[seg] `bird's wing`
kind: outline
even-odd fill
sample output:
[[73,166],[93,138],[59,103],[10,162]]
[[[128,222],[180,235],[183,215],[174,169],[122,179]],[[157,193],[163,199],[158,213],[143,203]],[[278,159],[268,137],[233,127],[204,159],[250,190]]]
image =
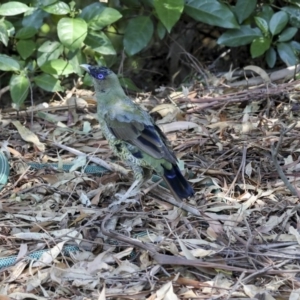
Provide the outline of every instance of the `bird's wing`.
[[142,122],[140,117],[136,119],[139,119],[139,121],[135,120],[135,115],[133,113],[131,114],[127,112],[127,116],[117,117],[111,118],[111,116],[106,118],[106,122],[109,128],[114,135],[119,139],[125,141],[130,144],[134,146],[138,149],[157,159],[161,159],[163,158],[167,160],[173,164],[176,164],[177,160],[175,155],[171,149],[169,148],[169,144],[166,138],[160,129],[155,125],[151,122]]

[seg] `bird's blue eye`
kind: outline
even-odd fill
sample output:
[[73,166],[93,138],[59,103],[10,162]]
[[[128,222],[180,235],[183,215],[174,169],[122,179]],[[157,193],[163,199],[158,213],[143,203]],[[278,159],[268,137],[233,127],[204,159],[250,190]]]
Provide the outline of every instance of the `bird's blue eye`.
[[102,74],[98,74],[97,78],[100,80],[104,79],[104,75]]

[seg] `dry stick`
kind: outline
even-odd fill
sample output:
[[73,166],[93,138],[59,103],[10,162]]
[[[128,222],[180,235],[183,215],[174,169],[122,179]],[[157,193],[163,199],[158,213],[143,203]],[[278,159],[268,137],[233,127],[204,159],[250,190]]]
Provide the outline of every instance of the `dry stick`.
[[[286,264],[292,261],[293,260],[287,260],[282,262],[277,265],[271,266],[269,266],[261,270],[255,272],[251,274],[242,280],[242,284],[246,284],[253,278],[257,277],[257,276],[262,274],[264,273],[268,274],[266,273],[273,274],[268,272],[272,267],[277,269]],[[284,272],[287,270],[279,270],[278,269],[280,275],[281,274],[280,272],[285,273],[290,273],[288,272]],[[272,270],[273,272],[277,270]]]
[[85,156],[89,158],[89,160],[103,167],[108,170],[121,173],[122,175],[129,176],[127,175],[131,172],[128,170],[127,170],[121,166],[112,163],[108,163],[101,159],[92,155],[89,155],[73,148],[72,148],[56,142],[52,142],[53,144],[54,145],[69,152],[79,156]]
[[239,168],[237,173],[233,181],[225,195],[226,197],[232,189],[233,189],[234,185],[237,180],[237,178],[243,167],[245,163],[246,159],[247,146],[246,148],[244,145],[243,150],[243,152],[242,161]]
[[227,295],[226,299],[230,299],[232,294],[239,288],[242,283],[241,281],[242,281],[245,276],[246,273],[244,272],[242,272],[234,286],[230,289],[228,296]]
[[184,266],[203,267],[219,269],[241,272],[250,273],[254,276],[265,273],[266,274],[276,274],[280,275],[283,273],[298,273],[300,269],[284,270],[272,270],[273,267],[277,268],[281,265],[287,262],[282,263],[279,265],[269,266],[263,269],[258,271],[253,269],[246,269],[222,264],[206,262],[197,259],[193,260],[189,260],[185,258],[162,254],[158,253],[158,247],[155,246],[149,243],[143,243],[137,240],[129,238],[128,237],[111,230],[107,230],[105,225],[108,220],[112,217],[114,213],[111,213],[106,215],[101,224],[101,230],[103,234],[111,238],[133,246],[144,250],[148,252],[151,257],[160,265],[179,265]]
[[0,100],[2,96],[2,95],[8,91],[10,90],[10,86],[7,86],[1,89],[0,90]]
[[[281,94],[286,92],[287,93],[295,90],[295,86],[300,83],[300,80],[290,83],[278,85],[278,86],[274,88],[259,88],[233,93],[228,94],[217,97],[206,97],[191,99],[189,99],[190,104],[197,103],[201,103],[209,107],[215,107],[223,105],[224,102],[231,103],[247,101],[252,101],[259,100],[266,97],[266,96],[275,95]],[[196,108],[190,108],[185,112],[190,113],[203,109],[201,105],[199,108],[195,107]],[[186,102],[186,100],[180,100],[179,98],[179,102]]]
[[159,192],[164,189],[158,185],[156,189],[152,190],[152,192],[155,196],[160,198],[167,202],[188,212],[196,216],[201,217],[202,215],[197,208],[190,206],[184,202],[173,195],[173,197],[170,196],[166,193]]
[[[32,108],[34,106],[33,93],[32,85],[29,78],[28,79],[28,75],[27,77],[29,82],[30,94],[31,104]],[[33,112],[32,110],[30,114],[31,121],[30,125],[32,129],[33,126]]]
[[283,131],[281,131],[280,137],[276,147],[275,149],[274,144],[271,145],[271,156],[274,164],[279,176],[291,193],[299,198],[300,198],[300,194],[297,189],[294,188],[285,175],[277,160],[277,158],[278,152],[283,140],[284,135],[286,134],[294,128],[297,124],[295,122],[292,126]]

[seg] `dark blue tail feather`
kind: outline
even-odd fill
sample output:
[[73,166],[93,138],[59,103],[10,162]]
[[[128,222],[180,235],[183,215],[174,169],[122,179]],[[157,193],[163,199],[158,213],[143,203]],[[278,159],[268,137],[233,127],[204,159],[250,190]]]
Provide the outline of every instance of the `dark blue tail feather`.
[[194,195],[194,192],[192,187],[191,186],[181,173],[177,165],[173,165],[172,169],[168,170],[163,165],[164,171],[164,178],[167,182],[169,186],[178,197],[182,199],[190,197],[190,196]]

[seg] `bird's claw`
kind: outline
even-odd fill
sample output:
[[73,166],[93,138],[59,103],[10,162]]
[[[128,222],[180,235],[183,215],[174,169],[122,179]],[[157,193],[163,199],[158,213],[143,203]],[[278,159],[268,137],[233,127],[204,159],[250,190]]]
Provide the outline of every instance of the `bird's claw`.
[[138,201],[137,197],[138,193],[136,191],[132,191],[131,193],[120,194],[120,193],[115,194],[115,197],[117,200],[110,204],[109,207],[109,208],[113,208],[111,207],[122,204],[134,204],[138,203]]

